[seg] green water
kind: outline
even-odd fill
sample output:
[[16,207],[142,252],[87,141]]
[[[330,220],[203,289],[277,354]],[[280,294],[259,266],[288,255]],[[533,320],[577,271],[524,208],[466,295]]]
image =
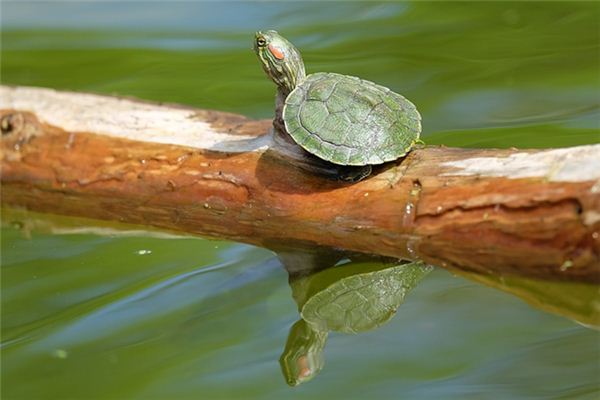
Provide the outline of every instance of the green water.
[[[2,399],[148,399],[317,398],[496,399],[598,398],[600,394],[600,338],[598,333],[561,316],[545,313],[508,294],[435,269],[407,298],[394,319],[382,328],[358,335],[331,334],[325,350],[326,366],[315,380],[292,389],[285,384],[278,362],[290,327],[298,318],[285,270],[272,252],[242,244],[187,238],[167,239],[138,234],[132,237],[48,233],[4,225],[2,231]],[[276,28],[301,48],[309,72],[332,71],[355,75],[389,86],[412,100],[423,114],[424,138],[428,143],[478,147],[554,147],[600,142],[600,3],[592,2],[412,2],[396,3],[224,2],[20,2],[2,2],[1,83],[125,95],[235,112],[259,118],[271,117],[274,92],[250,49],[254,29]]]

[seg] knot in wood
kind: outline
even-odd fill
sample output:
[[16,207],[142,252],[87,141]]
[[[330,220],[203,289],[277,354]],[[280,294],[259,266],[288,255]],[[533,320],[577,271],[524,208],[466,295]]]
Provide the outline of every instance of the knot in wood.
[[39,122],[35,116],[28,112],[20,112],[12,110],[5,110],[0,113],[0,129],[5,146],[12,146],[15,151],[20,151],[22,145],[27,143],[34,137],[41,135],[42,129]]
[[13,133],[17,133],[22,130],[24,123],[24,116],[20,113],[17,112],[13,113],[8,113],[2,116],[0,120],[0,130],[3,136]]

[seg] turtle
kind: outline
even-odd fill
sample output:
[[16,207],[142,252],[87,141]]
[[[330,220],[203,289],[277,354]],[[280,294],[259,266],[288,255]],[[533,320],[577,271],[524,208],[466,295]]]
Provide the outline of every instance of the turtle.
[[320,72],[307,75],[301,55],[296,47],[275,30],[255,32],[254,50],[266,74],[277,85],[276,106],[274,122],[275,132],[280,136],[290,138],[307,153],[313,156],[310,160],[316,170],[330,170],[336,179],[357,182],[371,174],[372,166],[393,161],[405,156],[416,143],[420,143],[421,117],[414,104],[401,95],[385,87],[361,78],[336,73]]
[[432,271],[433,267],[420,261],[404,263],[394,262],[383,262],[374,259],[374,261],[354,260],[307,275],[294,277],[290,273],[290,286],[301,317],[290,329],[286,346],[280,358],[280,365],[288,386],[295,386],[314,378],[320,371],[324,364],[323,351],[330,331],[346,333],[358,333],[376,329],[389,321],[403,302],[407,293]]

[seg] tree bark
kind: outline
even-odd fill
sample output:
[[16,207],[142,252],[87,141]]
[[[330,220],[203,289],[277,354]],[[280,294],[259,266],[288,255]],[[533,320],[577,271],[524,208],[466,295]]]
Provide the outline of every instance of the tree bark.
[[255,121],[233,114],[119,98],[24,87],[0,87],[2,203],[38,211],[133,223],[212,237],[225,238],[272,248],[280,246],[323,246],[408,259],[420,258],[436,266],[494,274],[514,273],[545,278],[600,282],[600,145],[548,150],[487,149],[464,149],[429,146],[415,149],[405,159],[375,168],[372,177],[354,184],[332,181],[299,169],[290,159],[293,149],[273,143],[270,120]]

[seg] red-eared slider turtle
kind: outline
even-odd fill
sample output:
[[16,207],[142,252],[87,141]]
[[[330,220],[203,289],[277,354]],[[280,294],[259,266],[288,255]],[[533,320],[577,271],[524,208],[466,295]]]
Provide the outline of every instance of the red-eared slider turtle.
[[278,133],[289,136],[307,152],[329,163],[340,166],[338,179],[357,181],[369,175],[373,165],[395,160],[406,155],[419,139],[421,128],[421,118],[416,108],[409,100],[385,87],[360,78],[333,73],[316,73],[306,76],[303,62],[300,53],[290,42],[273,30],[256,32],[254,49],[266,73],[278,85],[276,111],[274,125]]
[[323,350],[330,331],[349,333],[359,333],[377,328],[389,321],[403,302],[407,293],[434,268],[419,261],[401,264],[393,263],[352,261],[343,265],[323,270],[314,274],[297,278],[290,281],[294,299],[297,303],[301,318],[291,327],[285,349],[280,359],[282,370],[288,384],[294,386],[312,379],[322,368],[324,364]]

